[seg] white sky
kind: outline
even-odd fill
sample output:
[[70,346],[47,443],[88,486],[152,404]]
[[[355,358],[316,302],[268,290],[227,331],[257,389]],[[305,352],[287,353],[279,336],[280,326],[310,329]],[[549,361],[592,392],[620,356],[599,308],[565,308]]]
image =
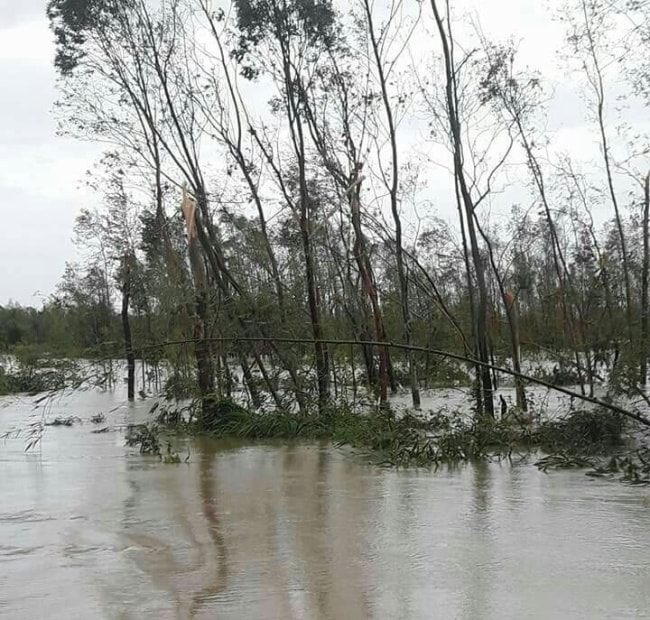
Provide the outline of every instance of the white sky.
[[[75,259],[75,250],[71,242],[74,219],[81,208],[90,206],[97,199],[83,188],[81,180],[99,153],[99,148],[56,136],[56,125],[52,112],[56,95],[53,63],[54,49],[45,14],[46,0],[0,0],[0,167],[0,186],[3,221],[0,231],[0,305],[12,300],[27,305],[40,306],[43,298],[53,291],[64,269],[65,261]],[[551,19],[552,12],[561,5],[561,0],[456,0],[455,6],[474,7],[488,36],[503,38],[512,35],[520,44],[521,58],[555,83],[555,97],[549,112],[549,127],[554,133],[556,143],[585,159],[595,158],[598,153],[592,128],[584,120],[584,111],[575,85],[568,81],[558,64],[557,51],[563,44],[562,27]],[[631,114],[635,122],[644,123],[646,111],[640,107]]]
[[89,196],[80,188],[80,181],[98,149],[92,146],[56,137],[56,124],[51,112],[56,95],[53,62],[54,48],[45,15],[46,0],[0,0],[0,140],[0,185],[2,224],[0,228],[0,305],[12,300],[23,304],[39,306],[43,296],[51,293],[63,272],[65,261],[75,258],[71,241],[74,218]]

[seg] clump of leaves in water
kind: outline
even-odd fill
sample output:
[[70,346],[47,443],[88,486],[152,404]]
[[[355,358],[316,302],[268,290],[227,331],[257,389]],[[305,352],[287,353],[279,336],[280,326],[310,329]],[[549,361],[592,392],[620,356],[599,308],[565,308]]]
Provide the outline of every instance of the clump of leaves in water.
[[77,423],[81,423],[81,419],[76,416],[70,416],[64,417],[58,416],[51,421],[45,423],[45,426],[64,426],[69,427],[73,426],[73,424]]
[[584,455],[605,453],[621,445],[623,440],[624,422],[620,415],[603,409],[577,410],[558,420],[545,422],[537,430],[537,443],[548,452],[565,452]]
[[[157,456],[166,464],[173,464],[182,462],[179,454],[172,449],[171,442],[167,441],[165,453],[162,451],[159,436],[159,429],[158,425],[152,424],[136,424],[127,426],[126,441],[127,446],[132,447],[138,447],[140,454],[146,455]],[[189,459],[189,454],[185,461]]]
[[565,453],[559,453],[557,454],[550,454],[537,461],[535,464],[539,469],[545,473],[550,469],[559,469],[582,468],[594,466],[591,460],[581,457]]
[[591,470],[587,472],[587,476],[605,478],[614,478],[633,485],[650,485],[650,449],[645,446],[640,449],[621,454],[616,454],[612,455],[606,460],[595,466]]
[[126,439],[126,445],[130,447],[138,447],[141,454],[161,456],[161,449],[158,437],[158,429],[157,425],[138,424],[127,426]]

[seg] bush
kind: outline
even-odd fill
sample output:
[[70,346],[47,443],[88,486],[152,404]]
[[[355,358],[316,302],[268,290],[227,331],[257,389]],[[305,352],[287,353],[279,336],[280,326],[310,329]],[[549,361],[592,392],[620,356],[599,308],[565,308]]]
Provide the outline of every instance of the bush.
[[557,421],[550,421],[539,427],[539,444],[547,450],[554,451],[560,450],[569,451],[573,453],[594,454],[605,452],[621,445],[624,426],[624,421],[620,415],[604,409],[597,409],[593,410],[578,410]]

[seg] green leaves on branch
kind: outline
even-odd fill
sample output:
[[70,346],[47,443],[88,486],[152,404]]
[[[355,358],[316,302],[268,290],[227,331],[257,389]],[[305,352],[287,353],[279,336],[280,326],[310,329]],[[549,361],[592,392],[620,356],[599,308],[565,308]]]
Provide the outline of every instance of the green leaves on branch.
[[258,71],[251,62],[251,54],[262,42],[277,41],[283,46],[289,47],[297,39],[311,51],[333,48],[337,41],[336,14],[330,0],[233,0],[236,12],[239,35],[236,48],[232,52],[232,56],[241,64],[243,76],[249,79],[256,79]]
[[50,26],[55,36],[56,51],[55,66],[62,76],[71,75],[87,52],[85,48],[89,33],[95,29],[109,28],[111,20],[115,18],[119,11],[131,5],[131,0],[49,0],[46,11]]

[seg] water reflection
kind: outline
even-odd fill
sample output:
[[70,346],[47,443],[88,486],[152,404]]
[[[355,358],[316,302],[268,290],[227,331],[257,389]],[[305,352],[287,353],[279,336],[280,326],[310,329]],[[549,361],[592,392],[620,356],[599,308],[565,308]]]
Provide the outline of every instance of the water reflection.
[[468,543],[463,548],[463,560],[468,578],[464,584],[462,600],[462,617],[469,620],[492,615],[492,611],[489,607],[491,602],[489,594],[493,587],[492,581],[495,573],[493,546],[493,540],[490,534],[492,527],[491,497],[493,492],[491,470],[489,463],[478,463],[473,467],[472,476],[472,502],[468,519],[469,532]]
[[[0,479],[0,617],[5,618],[208,618],[283,619],[556,618],[650,618],[650,492],[586,478],[579,471],[544,475],[527,465],[482,464],[435,472],[382,470],[361,463],[359,459],[325,445],[246,445],[207,441],[192,444],[189,464],[165,465],[125,449],[120,433],[92,435],[86,426],[47,433],[40,455],[24,455],[20,443],[0,447],[3,474]],[[14,423],[21,411],[2,412],[0,427]],[[96,413],[87,402],[81,410]],[[124,409],[125,417],[138,412]]]

